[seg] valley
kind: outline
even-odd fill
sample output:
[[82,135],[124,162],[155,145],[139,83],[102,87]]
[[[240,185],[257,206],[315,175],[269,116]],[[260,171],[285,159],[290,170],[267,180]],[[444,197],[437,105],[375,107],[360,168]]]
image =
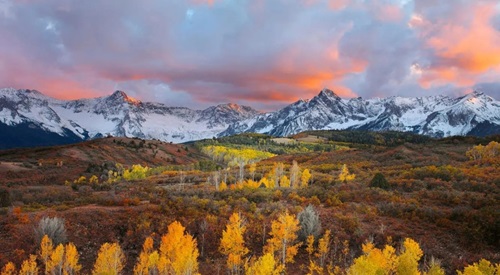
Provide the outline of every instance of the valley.
[[[92,271],[101,244],[117,242],[123,250],[125,261],[125,274],[132,274],[146,237],[151,237],[156,248],[160,243],[162,234],[167,233],[167,227],[177,220],[197,242],[199,273],[204,274],[226,273],[226,257],[219,249],[223,233],[232,213],[239,213],[245,222],[244,243],[249,252],[242,258],[249,264],[265,254],[265,248],[271,238],[272,225],[284,212],[296,217],[310,205],[318,216],[321,227],[317,239],[329,230],[329,246],[324,254],[323,273],[330,269],[342,275],[350,269],[362,254],[362,245],[370,240],[377,249],[389,245],[398,250],[408,237],[419,244],[423,254],[417,261],[419,270],[428,271],[432,258],[439,260],[443,269],[450,274],[482,259],[499,263],[499,241],[500,159],[493,149],[500,137],[454,137],[439,139],[396,132],[332,131],[315,131],[302,133],[279,140],[265,134],[243,134],[180,144],[134,138],[110,137],[61,146],[5,150],[0,153],[0,194],[2,204],[0,220],[0,267],[11,260],[17,267],[40,247],[32,231],[45,216],[63,219],[68,241],[74,243],[79,251],[83,274]],[[292,262],[286,264],[286,274],[306,274],[315,256],[308,255],[307,242],[303,239]],[[476,147],[479,143],[487,147]]]

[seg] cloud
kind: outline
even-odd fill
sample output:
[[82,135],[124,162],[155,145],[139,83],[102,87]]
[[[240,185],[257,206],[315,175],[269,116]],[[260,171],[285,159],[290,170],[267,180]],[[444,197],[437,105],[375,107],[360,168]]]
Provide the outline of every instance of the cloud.
[[119,88],[142,100],[201,108],[209,105],[230,102],[248,104],[263,109],[275,108],[299,99],[308,99],[325,87],[332,88],[343,96],[427,95],[438,93],[456,94],[470,90],[478,83],[497,83],[500,70],[500,14],[495,1],[456,0],[453,4],[428,0],[411,1],[389,0],[370,1],[348,0],[308,0],[300,1],[232,0],[148,1],[138,5],[132,0],[94,2],[70,0],[20,1],[0,0],[0,35],[3,41],[0,50],[0,86],[38,89],[45,93],[61,98],[93,97],[108,94]]

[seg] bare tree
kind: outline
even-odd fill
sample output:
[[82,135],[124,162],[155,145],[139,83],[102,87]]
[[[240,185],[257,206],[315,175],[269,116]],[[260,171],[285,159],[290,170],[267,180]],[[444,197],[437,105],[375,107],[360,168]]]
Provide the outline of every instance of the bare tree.
[[221,174],[220,170],[218,170],[213,172],[212,171],[212,176],[216,190],[218,191],[219,190],[220,178]]
[[64,223],[64,219],[57,217],[49,218],[51,217],[43,217],[39,222],[37,226],[34,230],[36,239],[38,244],[40,242],[44,235],[46,235],[53,241],[54,245],[60,244],[61,243],[65,243],[67,240],[67,235]]
[[299,221],[300,228],[299,233],[299,240],[305,240],[309,235],[313,235],[316,239],[319,235],[321,230],[321,224],[318,213],[312,205],[308,205],[305,209],[300,212],[297,217]]
[[299,186],[299,182],[300,178],[299,173],[300,175],[300,168],[297,162],[298,161],[293,160],[293,163],[291,168],[290,169],[290,179],[291,187],[294,188],[298,188]]

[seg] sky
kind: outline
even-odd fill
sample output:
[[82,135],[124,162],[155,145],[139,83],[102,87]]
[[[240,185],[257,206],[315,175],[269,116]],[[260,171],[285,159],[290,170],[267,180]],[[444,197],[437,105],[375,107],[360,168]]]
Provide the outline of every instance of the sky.
[[455,96],[478,90],[500,100],[500,0],[187,0],[106,0],[0,0],[0,87],[36,89],[47,95],[62,99],[88,98],[108,95],[119,89],[140,100],[159,102],[172,106],[199,108],[227,102],[249,105],[261,110],[273,110],[300,99],[308,99],[318,94],[321,89],[328,88],[344,98],[356,97],[421,96],[441,94]]

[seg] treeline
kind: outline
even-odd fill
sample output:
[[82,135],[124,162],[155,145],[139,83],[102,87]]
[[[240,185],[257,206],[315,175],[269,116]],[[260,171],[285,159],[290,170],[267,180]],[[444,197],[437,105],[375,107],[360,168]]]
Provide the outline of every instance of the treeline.
[[406,132],[398,132],[394,131],[380,132],[356,130],[319,130],[317,131],[308,131],[298,134],[301,135],[312,135],[326,138],[330,141],[361,144],[372,145],[395,146],[407,143],[413,143],[417,144],[426,143],[432,141],[433,139],[427,136],[419,135]]

